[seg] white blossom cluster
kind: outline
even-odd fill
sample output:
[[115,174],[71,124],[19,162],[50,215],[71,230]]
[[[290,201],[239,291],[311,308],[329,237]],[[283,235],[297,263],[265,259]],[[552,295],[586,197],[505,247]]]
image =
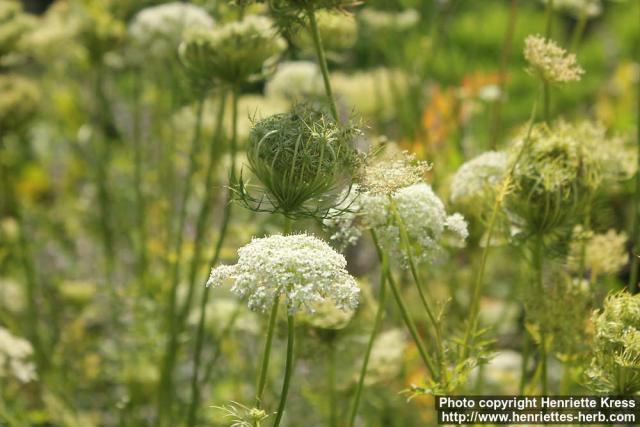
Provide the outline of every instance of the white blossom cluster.
[[445,237],[445,232],[449,232],[452,242],[458,245],[465,241],[468,236],[467,224],[462,215],[456,214],[448,216],[443,203],[427,183],[419,183],[398,190],[389,197],[373,195],[363,195],[361,202],[365,224],[376,231],[384,248],[391,253],[402,257],[407,255],[402,251],[401,238],[401,226],[405,229],[411,244],[411,254],[419,261],[431,260],[442,251],[442,242]]
[[506,170],[507,164],[507,156],[504,152],[488,151],[464,163],[457,171],[452,180],[450,198],[452,202],[456,203],[468,200],[475,200],[485,194],[488,189],[494,188],[499,185],[502,180]]
[[35,365],[29,360],[33,353],[33,349],[30,343],[24,339],[15,336],[5,329],[0,326],[0,378],[12,376],[23,383],[27,383],[37,378]]
[[524,57],[529,62],[532,72],[537,74],[546,81],[552,83],[563,83],[575,81],[579,81],[585,72],[577,62],[575,54],[569,53],[552,40],[545,39],[542,35],[530,35],[525,40]]
[[172,2],[146,8],[137,13],[129,27],[128,31],[133,43],[141,52],[154,58],[168,58],[175,54],[182,38],[184,32],[187,28],[191,29],[196,28],[210,29],[214,27],[214,21],[203,8],[192,4],[181,2]]
[[346,270],[346,261],[344,257],[332,249],[328,244],[317,238],[306,234],[295,235],[275,235],[263,238],[256,238],[238,251],[239,258],[237,264],[220,266],[212,270],[206,286],[217,286],[228,279],[235,281],[231,291],[239,296],[248,298],[249,309],[265,312],[269,310],[277,297],[283,297],[290,314],[302,311],[313,313],[315,305],[327,299],[333,300],[338,308],[345,310],[355,309],[358,304],[360,291],[354,279]]
[[461,247],[468,236],[467,223],[461,214],[447,215],[444,204],[427,183],[421,182],[400,189],[389,195],[367,192],[362,192],[347,202],[349,206],[348,211],[339,216],[325,220],[324,225],[333,231],[332,240],[343,246],[355,243],[361,234],[360,228],[371,229],[375,231],[383,248],[394,256],[406,259],[406,254],[401,244],[401,226],[405,228],[411,247],[411,255],[419,261],[429,261],[442,252],[442,244],[446,239],[449,244]]
[[265,92],[268,97],[272,97],[284,99],[292,101],[304,99],[306,97],[318,95],[323,93],[323,85],[321,72],[317,64],[310,61],[289,61],[278,64],[277,70],[266,85]]

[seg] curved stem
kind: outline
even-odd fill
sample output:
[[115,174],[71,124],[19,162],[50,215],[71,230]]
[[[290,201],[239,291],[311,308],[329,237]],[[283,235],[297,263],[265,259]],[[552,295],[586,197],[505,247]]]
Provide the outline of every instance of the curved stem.
[[318,26],[314,8],[310,1],[307,11],[312,36],[319,64],[323,78],[326,93],[333,118],[338,122],[339,118],[338,111],[332,89],[326,56]]
[[380,282],[380,291],[377,312],[364,356],[359,378],[354,395],[349,417],[348,427],[353,427],[357,414],[363,389],[369,361],[373,346],[377,335],[381,326],[386,302],[386,297],[387,293],[385,284],[387,275],[389,274],[388,257],[384,256],[381,261]]
[[[397,287],[390,271],[388,269],[387,274],[387,279],[391,290],[397,303],[404,321],[412,337],[420,355],[431,376],[435,379],[440,380],[434,367],[433,361],[424,347],[421,339],[414,322],[410,316],[405,303]],[[381,261],[383,259],[384,255],[379,243],[377,236],[374,230],[371,230],[371,234],[377,251],[378,257]]]
[[440,378],[446,373],[446,363],[444,359],[444,348],[441,331],[441,325],[428,301],[413,257],[411,244],[405,224],[397,209],[393,201],[390,197],[390,206],[399,228],[401,239],[401,243],[404,247],[409,264],[411,274],[419,294],[420,299],[434,330],[436,345],[436,354],[440,369]]
[[288,317],[288,329],[287,350],[285,366],[285,373],[277,412],[273,427],[278,427],[280,424],[286,404],[290,383],[293,372],[293,365],[294,337],[294,315],[290,314]]
[[547,0],[546,11],[545,10],[546,16],[545,33],[545,37],[547,40],[550,39],[552,31],[553,18],[554,0]]

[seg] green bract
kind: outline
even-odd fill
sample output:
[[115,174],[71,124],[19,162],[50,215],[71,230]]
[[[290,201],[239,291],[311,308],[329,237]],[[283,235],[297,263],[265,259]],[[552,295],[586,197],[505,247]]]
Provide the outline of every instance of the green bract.
[[[339,191],[348,184],[357,158],[351,142],[360,132],[353,127],[342,127],[321,111],[305,104],[300,104],[288,113],[273,115],[256,123],[250,133],[247,150],[247,156],[251,170],[264,186],[265,195],[269,205],[265,210],[280,212],[290,217],[313,216],[324,216],[323,212],[336,205]],[[241,182],[241,195],[245,201],[255,202],[253,208],[260,210],[265,200],[250,199]]]
[[640,391],[640,295],[632,295],[626,292],[621,292],[607,296],[603,311],[594,313],[592,320],[594,325],[594,356],[592,360],[591,368],[587,373],[590,380],[589,385],[598,392],[613,393],[621,395],[631,395]]
[[281,53],[286,47],[286,43],[283,38],[279,36],[271,20],[265,17],[251,15],[246,17],[241,21],[230,23],[212,30],[201,28],[195,28],[186,31],[179,51],[181,60],[192,77],[197,80],[210,81],[218,79],[228,83],[237,84],[254,78],[261,75],[264,65]]

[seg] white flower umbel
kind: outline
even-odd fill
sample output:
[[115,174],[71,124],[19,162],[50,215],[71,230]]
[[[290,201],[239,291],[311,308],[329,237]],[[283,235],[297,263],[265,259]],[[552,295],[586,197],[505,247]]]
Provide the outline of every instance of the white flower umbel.
[[202,28],[211,29],[214,25],[214,21],[203,8],[194,5],[181,2],[171,2],[142,9],[133,19],[128,31],[134,45],[140,53],[158,59],[165,59],[175,55],[185,29]]
[[249,309],[265,312],[269,310],[277,297],[283,297],[289,313],[293,314],[299,311],[313,312],[314,305],[328,299],[333,300],[338,308],[347,310],[357,308],[360,290],[354,279],[345,269],[346,261],[344,257],[335,251],[325,242],[307,234],[281,235],[253,239],[251,243],[238,250],[239,258],[237,264],[220,266],[212,270],[207,286],[217,286],[227,279],[235,281],[231,291],[240,296],[247,296]]
[[445,231],[452,235],[454,241],[457,245],[465,241],[468,235],[467,225],[462,215],[458,214],[448,216],[443,203],[427,183],[418,183],[400,189],[388,196],[366,193],[361,196],[359,200],[365,225],[376,231],[384,248],[389,251],[398,255],[403,255],[401,240],[401,227],[405,228],[411,247],[412,255],[418,260],[426,261],[432,259],[442,251],[442,243],[445,238]]
[[294,101],[304,99],[311,96],[317,96],[323,93],[323,84],[321,71],[316,63],[309,61],[291,61],[279,64],[275,73],[266,84],[265,92],[268,97],[274,97]]
[[507,155],[501,152],[489,151],[478,156],[464,163],[457,171],[452,180],[450,198],[452,202],[456,203],[468,201],[472,202],[483,198],[488,194],[494,194],[491,190],[496,188],[502,181],[507,165]]
[[0,378],[12,376],[22,383],[27,383],[37,378],[35,365],[29,360],[33,353],[33,349],[30,343],[24,339],[15,336],[5,329],[0,326]]

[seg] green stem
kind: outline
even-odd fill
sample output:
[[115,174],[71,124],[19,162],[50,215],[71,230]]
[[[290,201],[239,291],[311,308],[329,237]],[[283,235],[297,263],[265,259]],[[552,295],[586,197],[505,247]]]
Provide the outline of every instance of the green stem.
[[333,118],[338,122],[339,118],[338,111],[332,89],[325,51],[317,23],[315,11],[313,6],[310,1],[307,10],[311,32],[323,79],[326,93]]
[[527,374],[527,369],[529,360],[530,352],[530,342],[528,338],[526,328],[523,332],[523,346],[522,353],[521,370],[521,374],[519,386],[519,395],[523,395],[526,386],[528,373]]
[[350,413],[348,427],[353,427],[355,422],[362,393],[364,386],[364,381],[366,376],[368,365],[375,340],[381,326],[386,302],[386,297],[387,293],[385,284],[386,278],[389,273],[388,257],[384,255],[381,261],[380,291],[377,311],[365,353],[363,361],[357,386],[355,391]]
[[[543,278],[543,237],[539,234],[535,239],[533,251],[533,264],[536,277],[535,281],[538,294],[536,298],[545,298]],[[541,331],[540,336],[541,345],[540,343],[540,359],[541,386],[543,395],[547,395],[547,361],[548,357],[547,352],[546,334]]]
[[546,13],[545,37],[547,40],[551,38],[552,30],[553,18],[554,0],[547,0]]
[[332,333],[332,335],[329,339],[328,348],[329,353],[328,355],[327,366],[329,406],[329,427],[338,427],[337,418],[337,407],[336,384],[336,341],[335,333]]
[[[190,288],[188,297],[180,317],[183,325],[189,311],[190,301],[192,297],[197,271],[201,256],[202,239],[211,208],[211,190],[213,186],[213,173],[216,160],[216,148],[221,140],[226,94],[222,94],[219,107],[214,137],[211,143],[209,154],[209,161],[205,181],[205,190],[206,194],[197,220],[195,245],[189,277]],[[188,411],[187,426],[193,427],[197,424],[197,420],[200,396],[199,375],[204,338],[204,334],[206,315],[206,306],[208,301],[209,287],[205,287],[199,308],[199,315],[193,359],[194,370],[191,379],[191,399]],[[228,194],[213,256],[210,265],[216,265],[226,236],[231,215],[231,190],[228,190]],[[230,161],[235,164],[235,150]]]
[[518,4],[518,0],[511,0],[510,5],[510,10],[508,24],[505,34],[501,51],[500,64],[498,76],[498,82],[499,96],[493,105],[492,114],[490,138],[490,145],[492,149],[496,148],[502,129],[501,123],[502,113],[502,107],[505,100],[505,92],[509,60],[514,37],[517,18]]
[[529,146],[536,114],[537,104],[534,103],[530,116],[527,133],[524,142],[515,159],[508,170],[496,197],[487,229],[485,241],[485,246],[483,250],[480,268],[474,285],[473,294],[470,309],[470,317],[465,334],[462,354],[464,358],[468,356],[472,336],[475,334],[478,322],[479,306],[481,294],[489,251],[491,244],[498,213],[503,200],[507,193],[515,170],[523,155]]
[[167,341],[159,391],[158,410],[158,421],[160,426],[165,426],[166,417],[170,417],[168,425],[171,425],[171,405],[173,393],[173,374],[177,353],[179,329],[177,315],[177,292],[180,276],[180,265],[187,212],[187,205],[192,189],[192,181],[197,165],[197,157],[199,150],[204,103],[204,94],[198,101],[194,134],[190,151],[189,162],[185,183],[180,201],[174,248],[174,258],[172,265],[171,283],[167,316],[170,323],[169,337]]
[[638,290],[638,283],[640,267],[640,180],[640,80],[637,85],[637,120],[636,127],[637,133],[636,137],[637,151],[637,169],[635,177],[635,191],[632,203],[632,216],[631,237],[633,240],[633,248],[631,256],[631,269],[628,287],[635,294]]
[[434,330],[434,334],[436,342],[436,354],[440,370],[439,375],[441,379],[446,372],[446,362],[444,358],[444,347],[443,343],[440,323],[426,297],[412,253],[412,249],[407,230],[403,220],[396,208],[395,203],[390,199],[390,206],[399,228],[401,238],[401,242],[404,248],[409,264],[411,275],[418,291],[420,299]]
[[267,375],[269,364],[273,338],[279,305],[279,296],[275,296],[272,306],[268,325],[267,334],[263,351],[263,355],[259,373],[256,397],[256,408],[262,408],[262,400],[266,383]]
[[144,194],[142,188],[142,149],[141,126],[141,80],[140,71],[136,70],[133,77],[134,82],[133,130],[134,166],[134,185],[136,212],[136,220],[138,231],[138,278],[143,289],[147,290],[147,269],[148,265],[146,224],[145,203]]
[[587,16],[586,7],[584,7],[581,11],[577,22],[572,35],[571,40],[570,46],[573,53],[577,53],[578,48],[586,27],[587,20]]
[[[480,267],[474,284],[470,309],[470,316],[465,333],[462,354],[462,359],[466,358],[469,354],[470,347],[472,338],[477,329],[478,323],[480,301],[482,288],[491,242],[499,209],[502,202],[501,197],[496,197],[492,210],[486,233],[486,241],[482,253]],[[503,188],[506,186],[503,183]]]
[[285,367],[285,374],[280,395],[280,401],[278,407],[276,416],[273,427],[279,427],[285,409],[290,383],[293,372],[294,362],[293,358],[294,344],[294,314],[288,314],[288,330],[287,349]]
[[[387,279],[393,295],[397,303],[404,321],[415,343],[421,357],[430,374],[434,379],[439,380],[439,377],[435,368],[432,360],[425,348],[423,344],[414,322],[410,316],[405,303],[395,283],[393,276],[388,269]],[[383,260],[384,255],[376,234],[374,230],[371,230],[371,234],[376,248],[379,260]]]

